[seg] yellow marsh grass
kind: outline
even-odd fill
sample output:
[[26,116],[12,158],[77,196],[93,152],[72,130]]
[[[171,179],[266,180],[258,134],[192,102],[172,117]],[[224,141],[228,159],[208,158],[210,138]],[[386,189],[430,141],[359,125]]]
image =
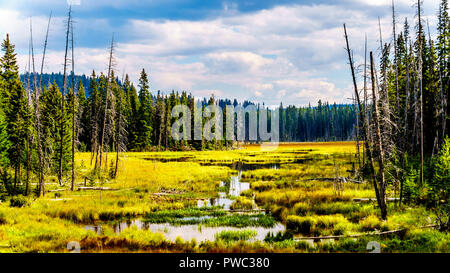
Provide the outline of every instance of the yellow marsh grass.
[[[58,200],[53,200],[56,193],[47,193],[47,197],[38,199],[26,208],[8,208],[6,204],[0,204],[0,211],[7,217],[7,223],[0,226],[0,244],[12,245],[15,251],[63,251],[68,240],[79,240],[87,236],[95,243],[97,236],[89,231],[84,230],[82,225],[78,223],[138,216],[153,211],[164,209],[179,209],[196,205],[196,198],[215,196],[220,181],[227,179],[236,172],[227,167],[210,165],[202,166],[201,163],[228,164],[239,160],[249,163],[287,163],[302,159],[313,159],[302,164],[294,165],[284,165],[278,170],[258,170],[245,172],[244,177],[257,185],[266,179],[271,181],[272,185],[255,193],[258,205],[271,208],[273,206],[284,207],[286,215],[282,219],[294,213],[294,209],[288,209],[300,202],[314,203],[339,201],[350,203],[353,197],[374,197],[370,184],[366,185],[345,184],[343,192],[337,193],[332,184],[305,180],[314,177],[334,177],[337,169],[340,176],[347,176],[346,170],[352,167],[350,161],[354,159],[355,146],[353,142],[338,142],[336,143],[322,143],[280,144],[277,150],[271,152],[261,151],[259,145],[248,145],[241,149],[226,151],[120,153],[119,170],[117,179],[107,179],[102,185],[118,190],[111,192],[102,191],[59,192]],[[81,184],[92,168],[89,153],[76,153],[77,185]],[[141,231],[130,230],[121,237],[139,242],[140,247],[148,241],[162,241],[158,235],[145,234]],[[334,226],[340,225],[340,230],[353,232],[355,228],[343,220]],[[115,159],[115,153],[108,153],[108,160],[104,165],[104,175],[107,176],[111,161]],[[412,217],[407,217],[402,214],[393,214],[395,222],[412,221]],[[169,196],[157,196],[152,194],[169,191],[176,192]],[[245,208],[250,205],[247,199],[241,198],[242,204]],[[279,182],[300,180],[292,185]],[[47,189],[59,188],[54,184],[48,185]],[[108,237],[117,238],[110,231]],[[102,184],[97,181],[96,186]]]
[[[118,176],[112,184],[107,186],[115,188],[146,188],[153,192],[159,191],[162,189],[168,189],[186,191],[205,192],[209,193],[215,189],[215,186],[220,180],[229,178],[231,171],[228,167],[212,166],[206,168],[195,162],[174,162],[166,163],[150,161],[142,158],[151,158],[151,153],[123,153],[119,159],[119,165]],[[90,154],[86,153],[77,153],[76,164],[81,167],[83,165],[88,167],[80,170],[80,174],[86,176],[92,167],[90,164]],[[109,158],[115,158],[110,153]]]

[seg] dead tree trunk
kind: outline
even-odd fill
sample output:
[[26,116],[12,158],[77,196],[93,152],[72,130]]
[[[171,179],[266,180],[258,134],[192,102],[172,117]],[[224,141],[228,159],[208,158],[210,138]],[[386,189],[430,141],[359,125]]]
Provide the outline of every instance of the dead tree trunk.
[[374,68],[373,55],[371,51],[370,54],[371,70],[372,90],[374,113],[374,118],[375,124],[376,138],[378,149],[378,160],[380,176],[380,184],[379,182],[380,190],[380,201],[381,216],[383,220],[387,219],[386,199],[385,192],[385,185],[384,162],[384,155],[381,136],[380,127],[378,108],[376,94],[375,77]]
[[417,0],[419,1],[417,2],[418,8],[419,32],[418,43],[419,64],[418,65],[419,69],[418,73],[419,78],[420,100],[420,160],[421,164],[420,175],[420,184],[423,185],[424,179],[424,149],[423,122],[423,84],[422,79],[423,75],[422,66],[423,62],[422,57],[422,37],[423,31],[421,19],[421,0]]
[[393,29],[393,33],[394,53],[394,66],[395,78],[396,98],[396,105],[397,109],[396,112],[397,116],[396,121],[397,119],[397,124],[400,124],[400,100],[399,91],[398,70],[398,50],[396,32],[396,24],[395,9],[394,0],[392,0],[392,9]]
[[344,25],[344,31],[349,62],[350,67],[352,75],[353,84],[354,86],[354,90],[358,104],[359,113],[362,121],[363,121],[362,126],[363,126],[364,138],[365,149],[366,149],[368,159],[370,163],[370,167],[373,178],[373,184],[378,204],[379,204],[380,208],[382,207],[382,201],[380,198],[377,182],[377,178],[375,173],[374,162],[372,151],[369,145],[368,136],[368,129],[369,125],[368,120],[362,108],[358,90],[356,80],[353,62],[351,51],[349,46],[348,37],[345,24]]
[[61,109],[60,132],[60,144],[59,165],[58,178],[60,186],[62,186],[62,174],[63,162],[64,132],[64,109],[65,99],[67,80],[67,71],[68,51],[69,37],[71,21],[71,5],[69,8],[68,20],[67,23],[66,36],[64,66],[64,72],[62,94],[61,105]]
[[[364,73],[363,77],[364,79],[364,87],[363,94],[364,98],[363,99],[364,113],[367,119],[368,115],[367,104],[367,35],[365,35],[365,43],[364,70],[363,69]],[[365,147],[363,144],[363,164],[365,165],[366,160],[365,157]],[[360,122],[364,123],[364,119]],[[363,140],[366,141],[367,141],[367,139]]]
[[76,91],[75,83],[74,62],[74,47],[73,26],[73,22],[71,22],[71,42],[72,58],[71,62],[72,66],[72,107],[71,111],[72,115],[72,158],[71,156],[72,163],[71,170],[72,168],[71,179],[71,191],[75,190],[74,189],[75,177],[75,137],[76,139],[75,130],[75,106],[76,102],[75,89]]
[[106,127],[107,112],[108,106],[109,92],[110,76],[111,78],[112,62],[114,46],[114,34],[112,37],[110,51],[109,58],[108,73],[106,85],[106,91],[105,106],[103,120],[101,136],[100,151],[100,158],[99,165],[101,169],[102,163],[102,159],[105,135]]
[[44,170],[43,154],[42,147],[42,143],[40,131],[41,129],[40,120],[39,99],[40,93],[42,89],[42,79],[43,71],[45,60],[50,24],[52,16],[52,13],[50,13],[47,28],[45,41],[44,45],[42,61],[41,63],[40,78],[39,90],[35,89],[35,113],[36,129],[37,141],[39,172],[38,177],[39,175],[39,195],[42,193],[43,196],[45,196],[45,186],[43,174]]
[[[31,165],[31,158],[32,146],[30,137],[30,123],[31,115],[30,111],[31,105],[31,99],[30,88],[28,88],[27,90],[27,94],[26,117],[25,123],[26,127],[26,163],[26,184],[25,195],[29,194],[30,173]],[[32,21],[30,18],[30,47],[33,60],[33,73],[34,79],[37,79],[36,78],[34,67],[33,41],[32,30]],[[34,85],[36,85],[36,80],[35,80],[34,81]],[[30,66],[28,70],[31,70]]]

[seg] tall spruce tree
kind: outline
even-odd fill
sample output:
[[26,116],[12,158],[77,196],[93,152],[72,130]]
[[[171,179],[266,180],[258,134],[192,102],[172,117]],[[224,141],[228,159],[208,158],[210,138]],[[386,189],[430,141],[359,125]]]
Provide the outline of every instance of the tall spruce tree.
[[23,158],[24,155],[28,120],[28,103],[27,96],[19,76],[17,61],[17,55],[15,52],[15,47],[11,42],[8,34],[2,44],[2,50],[4,54],[0,60],[2,70],[1,72],[3,80],[3,88],[1,96],[4,111],[6,116],[7,124],[7,129],[11,146],[9,150],[9,159],[14,169],[14,193],[17,193],[17,185],[21,183]]
[[137,115],[138,117],[137,125],[138,123],[137,131],[137,143],[136,143],[138,150],[142,151],[150,149],[152,142],[152,130],[153,132],[152,123],[152,111],[153,113],[152,101],[149,89],[149,83],[147,74],[144,69],[141,72],[139,82],[139,104],[140,104]]

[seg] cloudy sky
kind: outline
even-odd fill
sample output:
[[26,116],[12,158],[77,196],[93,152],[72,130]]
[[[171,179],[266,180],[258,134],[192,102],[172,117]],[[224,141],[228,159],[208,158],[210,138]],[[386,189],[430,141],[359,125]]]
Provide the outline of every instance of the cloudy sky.
[[[133,82],[137,82],[140,70],[144,68],[149,72],[151,91],[187,90],[197,96],[208,96],[213,93],[218,97],[246,99],[271,105],[284,104],[306,105],[310,102],[314,104],[320,99],[340,103],[348,103],[352,93],[351,76],[348,70],[342,24],[346,22],[356,62],[362,64],[364,51],[364,38],[367,33],[370,51],[379,52],[378,16],[381,22],[383,40],[389,42],[392,38],[391,0],[320,0],[316,1],[266,0],[233,1],[223,0],[149,0],[145,1],[129,0],[71,0],[80,4],[73,6],[75,49],[75,69],[77,74],[90,74],[93,69],[98,72],[105,72],[108,64],[108,48],[113,32],[116,40],[116,75],[129,74]],[[48,46],[48,58],[45,65],[45,72],[58,72],[63,70],[64,48],[64,24],[68,9],[67,0],[0,0],[0,35],[3,39],[8,32],[19,54],[20,67],[23,73],[28,58],[30,17],[32,18],[35,50],[39,61],[44,41],[48,15],[53,13]],[[402,27],[405,16],[413,26],[414,18],[413,0],[396,0],[396,14],[398,18],[398,28]],[[424,0],[424,11],[433,33],[439,0]]]

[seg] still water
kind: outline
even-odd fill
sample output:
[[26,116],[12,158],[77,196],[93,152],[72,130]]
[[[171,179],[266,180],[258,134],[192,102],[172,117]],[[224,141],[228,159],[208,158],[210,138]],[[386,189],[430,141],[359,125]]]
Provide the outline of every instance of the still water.
[[[168,223],[155,224],[151,223],[146,223],[138,219],[127,222],[123,222],[116,224],[110,226],[118,236],[124,229],[134,226],[139,229],[148,230],[155,232],[159,232],[163,233],[166,239],[173,241],[179,236],[185,240],[191,240],[195,238],[198,242],[205,241],[214,241],[216,233],[223,231],[252,230],[257,231],[257,236],[251,239],[254,240],[263,241],[266,236],[269,232],[273,234],[285,231],[285,227],[279,223],[272,228],[256,227],[237,228],[233,227],[206,227],[198,225],[187,225],[175,226]],[[84,228],[93,231],[102,236],[102,225],[89,225]]]

